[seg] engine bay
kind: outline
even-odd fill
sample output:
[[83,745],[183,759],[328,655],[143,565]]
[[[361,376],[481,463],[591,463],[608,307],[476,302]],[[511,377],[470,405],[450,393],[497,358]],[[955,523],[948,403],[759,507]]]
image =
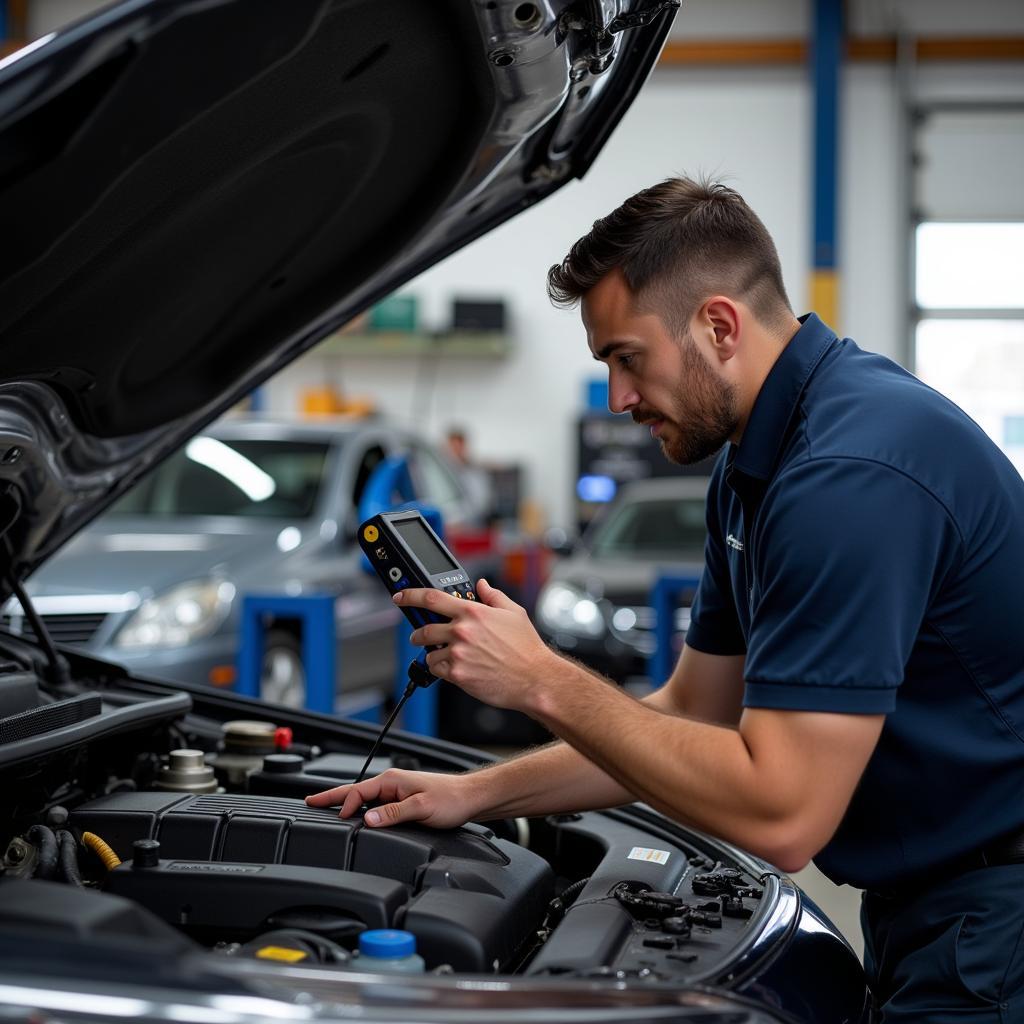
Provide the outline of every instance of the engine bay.
[[[131,688],[94,682],[86,691],[52,700],[27,672],[0,672],[0,713],[0,790],[5,807],[0,912],[3,927],[56,931],[84,940],[114,934],[215,956],[258,958],[266,963],[359,970],[358,937],[367,928],[411,931],[428,973],[694,982],[718,979],[761,934],[778,898],[779,879],[720,845],[640,807],[525,820],[473,823],[447,831],[407,825],[373,829],[364,826],[361,814],[342,821],[335,810],[306,807],[302,797],[355,778],[373,730],[249,702],[254,718],[238,719],[237,697],[180,692],[148,683]],[[464,749],[397,736],[370,769],[375,773],[394,766],[448,771],[465,769]]]

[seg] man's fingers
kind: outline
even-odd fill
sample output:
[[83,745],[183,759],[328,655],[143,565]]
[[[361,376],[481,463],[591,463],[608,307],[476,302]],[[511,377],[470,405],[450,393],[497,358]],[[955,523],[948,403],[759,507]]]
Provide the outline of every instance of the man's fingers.
[[501,591],[490,585],[485,579],[481,578],[477,585],[477,592],[483,602],[489,606],[511,610],[517,610],[521,607]]
[[433,623],[419,628],[411,634],[410,641],[417,646],[442,646],[451,642],[451,625],[447,623]]
[[395,603],[403,606],[423,608],[449,617],[458,612],[464,602],[443,591],[431,588],[411,588],[397,593],[392,597]]
[[323,807],[334,806],[342,801],[351,787],[351,783],[309,795],[305,797],[305,803],[310,806]]
[[445,678],[447,669],[450,667],[448,650],[445,648],[428,652],[426,656],[426,664],[431,673],[440,678]]
[[366,802],[380,797],[384,788],[384,775],[377,775],[358,784],[350,783],[305,797],[306,804],[311,806],[326,807],[341,805],[340,816],[344,818],[350,817]]
[[371,827],[385,827],[404,822],[421,820],[428,816],[423,809],[421,798],[417,794],[406,799],[395,803],[384,804],[367,811],[364,816],[364,823]]
[[363,795],[359,786],[353,785],[346,796],[339,812],[340,818],[349,818],[354,814],[362,807],[366,800],[372,798]]

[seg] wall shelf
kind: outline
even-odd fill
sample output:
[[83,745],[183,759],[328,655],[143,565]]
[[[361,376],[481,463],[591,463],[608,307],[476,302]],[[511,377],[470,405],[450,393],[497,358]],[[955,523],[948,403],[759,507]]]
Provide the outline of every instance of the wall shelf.
[[460,332],[444,334],[389,332],[359,333],[336,333],[325,338],[315,350],[325,354],[382,357],[425,355],[442,355],[463,358],[502,358],[511,352],[513,344],[512,338],[505,334],[496,332]]

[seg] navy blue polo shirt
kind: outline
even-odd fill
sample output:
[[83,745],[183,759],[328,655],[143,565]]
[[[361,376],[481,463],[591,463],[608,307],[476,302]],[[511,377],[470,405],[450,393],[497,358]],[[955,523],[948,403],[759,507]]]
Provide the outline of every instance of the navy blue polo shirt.
[[777,360],[759,393],[740,444],[727,447],[716,464],[708,495],[706,564],[685,642],[711,654],[745,654],[745,707],[887,715],[882,735],[836,835],[814,860],[834,880],[867,888],[889,886],[962,855],[1024,825],[1024,479],[981,429],[957,407],[891,361],[838,337],[811,313]]

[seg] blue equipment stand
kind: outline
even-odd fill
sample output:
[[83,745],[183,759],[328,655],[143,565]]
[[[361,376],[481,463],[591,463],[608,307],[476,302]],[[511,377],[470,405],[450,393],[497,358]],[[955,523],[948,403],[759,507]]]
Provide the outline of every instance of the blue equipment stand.
[[678,575],[666,573],[659,576],[651,592],[651,604],[655,617],[655,650],[648,660],[648,673],[655,688],[662,686],[668,679],[674,669],[677,655],[672,648],[676,603],[679,594],[689,590],[696,591],[699,584],[699,577]]
[[[368,480],[359,503],[358,516],[360,523],[380,513],[413,509],[417,509],[439,536],[444,539],[443,520],[439,510],[418,500],[407,460],[402,457],[393,456],[384,460],[376,467]],[[401,723],[403,730],[433,737],[437,737],[438,691],[439,684],[435,683],[413,695],[403,709]],[[410,643],[409,638],[413,629],[402,614],[396,628],[396,674],[394,684],[394,698],[396,702],[402,697],[408,683],[408,664],[422,653],[423,649]],[[371,575],[377,574],[363,554],[363,569]]]
[[292,596],[274,595],[246,595],[242,600],[241,621],[241,637],[238,656],[238,676],[235,691],[248,696],[259,697],[266,617],[297,619],[302,623],[302,659],[306,674],[306,709],[327,713],[334,712],[336,668],[336,651],[334,614],[335,598],[329,595]]

